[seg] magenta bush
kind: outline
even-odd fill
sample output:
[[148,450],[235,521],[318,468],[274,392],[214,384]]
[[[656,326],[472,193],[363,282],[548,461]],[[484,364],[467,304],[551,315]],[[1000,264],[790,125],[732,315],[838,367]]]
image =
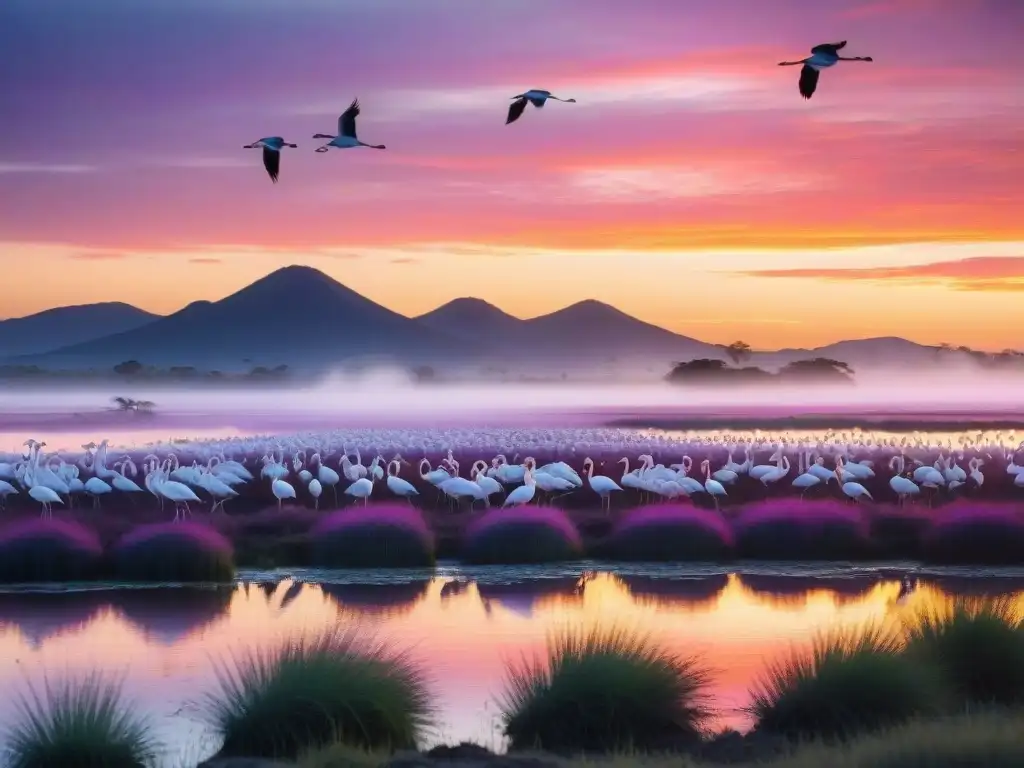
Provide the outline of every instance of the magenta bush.
[[370,506],[340,510],[321,520],[312,530],[312,564],[318,567],[337,568],[427,567],[435,563],[435,544],[434,537],[419,511],[407,505],[391,504],[376,504]]
[[462,559],[473,564],[522,564],[555,562],[580,559],[583,554],[582,540],[576,527],[563,511],[552,507],[523,507],[507,509],[493,509],[468,527],[464,537]]
[[872,552],[867,521],[862,510],[853,503],[834,500],[802,501],[798,499],[784,498],[757,503],[745,508],[733,523],[737,552],[741,558],[773,560],[842,560],[863,558]]
[[935,511],[933,522],[923,541],[922,556],[928,562],[939,564],[982,564],[993,565],[1018,564],[1024,561],[1024,515],[1021,505],[1010,503],[976,502],[961,500]]
[[58,582],[81,581],[96,579],[102,575],[103,549],[98,536],[94,531],[76,522],[51,519],[31,519],[15,523],[0,530],[0,583]]
[[731,558],[734,546],[734,537],[731,528],[719,512],[681,504],[660,504],[639,508],[628,513],[615,527],[608,542],[601,548],[603,556],[620,561],[713,561]]
[[121,579],[140,582],[227,582],[233,580],[235,573],[233,546],[229,540],[211,526],[198,523],[186,522],[182,523],[162,523],[140,526],[123,536],[112,549],[111,558],[116,576]]

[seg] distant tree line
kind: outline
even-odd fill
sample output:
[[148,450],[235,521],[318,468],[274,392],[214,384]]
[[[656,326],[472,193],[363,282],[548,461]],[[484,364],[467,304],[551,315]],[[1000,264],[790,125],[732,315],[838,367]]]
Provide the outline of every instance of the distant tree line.
[[721,347],[733,364],[723,360],[703,358],[676,363],[666,377],[669,382],[677,384],[706,385],[735,384],[753,385],[785,382],[827,384],[848,384],[854,381],[854,370],[845,362],[829,358],[821,357],[795,361],[784,366],[777,372],[772,372],[753,366],[740,366],[742,362],[750,357],[752,350],[746,342],[738,341]]
[[940,360],[954,353],[960,353],[966,355],[979,365],[992,368],[1017,367],[1024,368],[1024,352],[1009,348],[994,353],[986,352],[962,345],[958,346],[947,343],[942,343],[935,348],[936,358]]
[[283,364],[274,367],[256,366],[245,372],[224,372],[217,370],[201,370],[192,366],[173,366],[166,368],[145,365],[137,360],[127,360],[108,369],[68,370],[52,370],[33,365],[16,365],[0,366],[0,379],[6,380],[41,379],[64,381],[79,383],[91,380],[103,381],[114,380],[141,382],[243,383],[264,382],[280,382],[291,378],[289,366]]

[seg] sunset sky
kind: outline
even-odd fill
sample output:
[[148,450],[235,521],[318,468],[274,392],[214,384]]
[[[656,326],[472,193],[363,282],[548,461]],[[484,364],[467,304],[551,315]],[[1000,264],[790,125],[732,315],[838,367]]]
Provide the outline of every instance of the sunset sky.
[[[165,314],[197,299],[216,299],[287,263],[310,264],[396,311],[416,315],[458,296],[476,295],[520,317],[541,314],[585,298],[597,298],[649,322],[716,343],[742,338],[758,347],[805,346],[858,337],[892,335],[995,349],[1024,346],[1024,47],[1024,3],[1008,0],[690,0],[4,0],[0,5],[0,289],[0,318],[23,315],[57,305],[119,300]],[[798,96],[796,67],[776,67],[777,61],[804,57],[815,43],[849,39],[845,54],[874,56],[874,64],[844,63],[823,74],[813,100]],[[334,133],[337,115],[358,95],[360,137],[389,149],[314,152],[313,132]],[[300,144],[284,154],[279,185],[270,184],[257,153],[241,146],[269,134]],[[508,98],[533,86],[579,101],[550,104],[505,127]]]

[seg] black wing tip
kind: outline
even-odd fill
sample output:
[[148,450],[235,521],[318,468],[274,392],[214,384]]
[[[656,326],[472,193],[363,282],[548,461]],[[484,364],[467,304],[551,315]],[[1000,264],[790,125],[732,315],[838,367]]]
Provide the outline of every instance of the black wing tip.
[[527,98],[520,98],[512,103],[509,108],[507,118],[505,124],[507,125],[512,123],[519,119],[526,109],[527,102]]

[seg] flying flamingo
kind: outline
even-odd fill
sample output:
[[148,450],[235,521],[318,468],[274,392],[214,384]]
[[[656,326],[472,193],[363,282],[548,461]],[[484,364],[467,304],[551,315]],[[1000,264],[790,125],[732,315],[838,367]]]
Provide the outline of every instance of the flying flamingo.
[[799,92],[806,99],[810,99],[815,92],[819,77],[820,70],[833,66],[840,61],[854,61],[873,62],[872,57],[844,57],[839,55],[839,51],[847,45],[846,40],[835,43],[815,45],[811,50],[811,56],[797,61],[787,61],[779,62],[779,66],[791,66],[802,65],[799,81]]

